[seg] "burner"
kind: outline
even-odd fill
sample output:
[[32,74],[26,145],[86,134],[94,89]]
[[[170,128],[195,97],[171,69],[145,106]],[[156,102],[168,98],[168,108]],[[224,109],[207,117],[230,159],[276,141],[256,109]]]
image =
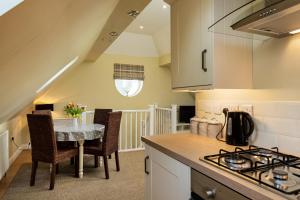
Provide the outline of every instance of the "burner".
[[224,159],[226,163],[235,164],[243,164],[247,161],[238,154],[231,154],[227,156],[226,155]]
[[275,188],[276,188],[283,191],[287,191],[290,190],[288,189],[297,185],[297,183],[295,180],[291,179],[288,178],[288,172],[285,171],[280,169],[274,169],[276,170],[268,171],[270,172],[266,175],[265,176],[265,180],[273,184]]
[[287,189],[294,186],[298,183],[294,180],[283,181],[274,179],[274,186],[279,189],[282,190],[289,190]]
[[226,155],[222,160],[227,166],[229,168],[232,170],[238,171],[243,169],[248,168],[251,166],[249,162],[250,161],[248,161],[244,158],[240,156],[241,155],[235,153],[235,154]]
[[254,152],[252,153],[258,156],[261,156],[272,157],[273,155],[272,151],[265,149],[261,149],[256,152]]
[[281,180],[284,181],[288,180],[288,172],[284,171],[285,170],[276,169],[272,171],[273,174],[273,178],[277,180]]

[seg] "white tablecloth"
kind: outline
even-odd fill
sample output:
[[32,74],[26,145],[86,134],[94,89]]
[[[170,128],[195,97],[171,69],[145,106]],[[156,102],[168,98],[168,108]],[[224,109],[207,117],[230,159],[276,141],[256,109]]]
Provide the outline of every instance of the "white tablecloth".
[[71,141],[88,140],[92,140],[97,139],[102,137],[104,133],[105,126],[100,124],[98,124],[78,125],[77,127],[72,124],[68,123],[64,124],[54,124],[54,130],[56,133],[56,137],[57,141]]

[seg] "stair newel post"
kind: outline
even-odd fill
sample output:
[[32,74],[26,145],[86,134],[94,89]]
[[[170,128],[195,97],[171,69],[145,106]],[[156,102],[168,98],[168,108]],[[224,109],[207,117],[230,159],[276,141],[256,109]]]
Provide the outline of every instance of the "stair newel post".
[[172,133],[176,133],[177,131],[177,106],[176,104],[172,104],[171,107],[171,121]]
[[150,119],[149,135],[154,135],[155,129],[155,107],[157,106],[153,105],[149,105]]

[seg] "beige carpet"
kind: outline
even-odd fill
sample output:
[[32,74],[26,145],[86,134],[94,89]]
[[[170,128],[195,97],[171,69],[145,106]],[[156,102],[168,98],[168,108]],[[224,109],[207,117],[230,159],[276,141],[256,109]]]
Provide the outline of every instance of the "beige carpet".
[[110,174],[110,179],[108,180],[104,179],[105,176],[103,166],[97,168],[93,168],[93,157],[85,157],[84,163],[85,163],[83,179],[74,178],[73,173],[73,169],[68,162],[61,164],[60,168],[60,172],[56,177],[55,187],[53,191],[48,191],[49,183],[49,166],[44,164],[39,165],[37,173],[35,186],[31,187],[29,185],[31,169],[31,165],[23,165],[17,174],[3,198],[5,200],[43,200],[47,199],[60,200],[66,199],[67,200],[115,200],[144,200],[144,182],[143,159],[143,151],[136,152],[120,153],[120,163],[121,171],[116,173],[114,156],[109,162]]

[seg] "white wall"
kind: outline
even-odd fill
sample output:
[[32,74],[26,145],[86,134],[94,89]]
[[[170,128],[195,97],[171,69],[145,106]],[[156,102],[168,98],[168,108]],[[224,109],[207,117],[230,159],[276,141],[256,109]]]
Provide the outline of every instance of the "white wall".
[[171,50],[170,28],[170,26],[168,25],[159,30],[155,33],[154,33],[153,37],[156,47],[158,50],[159,55],[163,55],[170,54]]
[[253,117],[255,125],[255,130],[251,138],[250,143],[256,145],[266,147],[268,148],[276,146],[282,151],[286,152],[300,155],[300,134],[298,130],[300,129],[300,102],[274,101],[236,100],[200,100],[198,96],[196,104],[197,106],[197,115],[201,117],[205,116],[209,118],[213,117],[217,117],[219,121],[223,123],[224,119],[223,115],[217,115],[213,114],[218,110],[218,114],[220,114],[223,107],[243,105],[253,105]]
[[105,52],[106,54],[125,55],[130,56],[151,57],[158,57],[158,53],[153,41],[153,39],[151,35],[138,34],[135,33],[123,32]]

